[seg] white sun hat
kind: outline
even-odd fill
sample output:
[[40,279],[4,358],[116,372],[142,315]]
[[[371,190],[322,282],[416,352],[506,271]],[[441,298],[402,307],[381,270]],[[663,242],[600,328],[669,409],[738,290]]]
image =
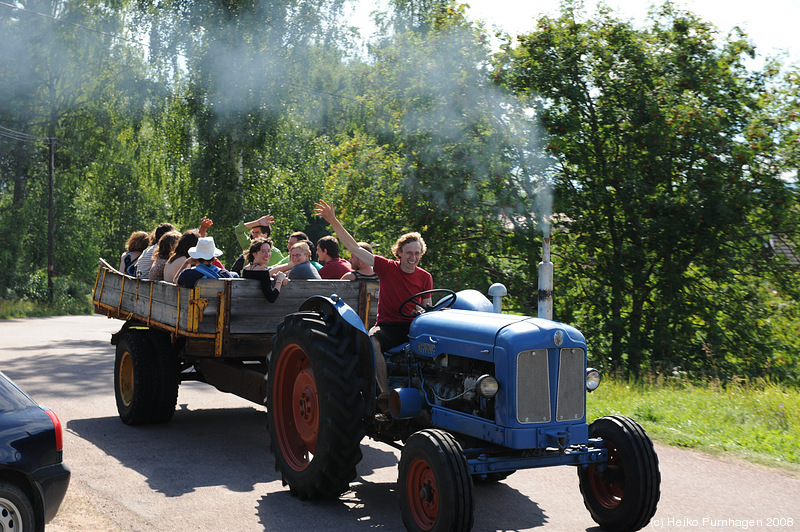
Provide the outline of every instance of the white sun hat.
[[216,248],[213,237],[203,237],[198,239],[197,245],[195,247],[191,247],[188,251],[189,256],[195,258],[209,260],[220,256],[224,253],[217,248]]

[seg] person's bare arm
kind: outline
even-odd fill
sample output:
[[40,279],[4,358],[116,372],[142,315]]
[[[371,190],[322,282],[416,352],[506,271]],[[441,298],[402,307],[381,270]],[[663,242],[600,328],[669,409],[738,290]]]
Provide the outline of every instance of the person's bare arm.
[[277,265],[270,267],[270,271],[275,272],[287,272],[289,271],[293,268],[294,264],[291,260],[285,264],[279,265]]
[[336,218],[333,204],[329,204],[322,200],[315,204],[315,214],[325,219],[332,227],[338,238],[347,249],[361,260],[370,266],[374,266],[374,255],[368,251],[358,246],[357,242],[342,225],[340,221]]
[[198,231],[200,237],[206,237],[208,228],[213,225],[213,221],[208,217],[204,216],[201,221]]
[[249,229],[259,226],[268,226],[274,223],[274,217],[271,215],[265,215],[259,218],[259,219],[243,223]]

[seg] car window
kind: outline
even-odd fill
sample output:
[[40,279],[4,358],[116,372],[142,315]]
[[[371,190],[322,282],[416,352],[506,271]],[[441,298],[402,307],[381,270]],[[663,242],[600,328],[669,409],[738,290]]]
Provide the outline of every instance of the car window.
[[1,413],[32,406],[33,401],[25,394],[11,381],[0,371],[0,413]]

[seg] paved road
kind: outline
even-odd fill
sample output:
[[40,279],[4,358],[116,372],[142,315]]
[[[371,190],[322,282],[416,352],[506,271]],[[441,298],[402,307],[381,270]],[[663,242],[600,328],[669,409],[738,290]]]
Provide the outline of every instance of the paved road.
[[[0,321],[0,368],[42,404],[55,409],[65,427],[65,456],[74,473],[67,501],[48,531],[87,530],[105,531],[196,530],[248,531],[267,530],[403,530],[395,486],[399,453],[392,448],[366,439],[362,445],[364,456],[351,490],[336,501],[321,503],[304,502],[291,497],[274,470],[274,459],[268,451],[265,409],[197,382],[181,385],[178,410],[170,424],[130,428],[118,421],[113,390],[114,347],[109,344],[110,334],[119,328],[119,322],[98,316],[83,316]],[[648,529],[677,531],[748,530],[800,530],[800,479],[782,473],[711,458],[701,454],[657,445],[662,475],[662,494],[657,514]],[[557,531],[597,530],[582,502],[574,469],[566,467],[519,472],[496,486],[475,486],[475,530],[536,530]]]

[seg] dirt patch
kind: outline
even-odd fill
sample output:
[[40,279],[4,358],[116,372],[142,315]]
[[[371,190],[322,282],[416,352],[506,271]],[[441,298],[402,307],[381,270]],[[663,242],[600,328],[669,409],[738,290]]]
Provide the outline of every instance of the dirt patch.
[[94,497],[91,489],[72,481],[57,515],[46,527],[48,532],[73,532],[77,530],[92,532],[122,532],[126,529],[120,527],[97,506],[93,503]]

